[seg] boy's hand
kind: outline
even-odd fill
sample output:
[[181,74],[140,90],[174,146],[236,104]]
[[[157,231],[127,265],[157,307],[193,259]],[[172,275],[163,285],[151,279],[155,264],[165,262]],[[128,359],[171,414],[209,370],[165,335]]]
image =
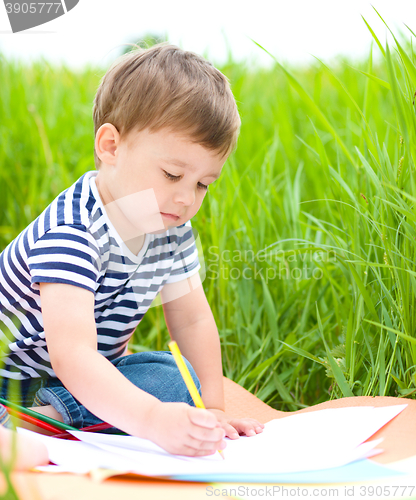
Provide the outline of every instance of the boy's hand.
[[264,424],[259,423],[257,420],[250,418],[241,418],[239,419],[228,416],[224,411],[217,409],[209,409],[208,411],[214,414],[221,426],[225,432],[225,436],[231,439],[235,439],[239,438],[239,435],[253,436],[262,432],[264,428]]
[[191,456],[204,456],[214,454],[217,450],[221,450],[226,447],[226,443],[223,439],[225,435],[224,429],[216,417],[208,410],[195,408],[185,403],[160,403],[153,407],[149,416],[149,427],[148,438],[170,453]]

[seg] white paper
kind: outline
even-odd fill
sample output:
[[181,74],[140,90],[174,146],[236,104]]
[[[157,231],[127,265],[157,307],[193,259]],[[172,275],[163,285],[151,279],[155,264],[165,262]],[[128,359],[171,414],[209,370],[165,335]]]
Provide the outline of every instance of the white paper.
[[[228,446],[224,449],[225,461],[218,454],[195,458],[170,454],[160,447],[148,440],[135,437],[77,431],[70,432],[82,441],[69,441],[32,433],[45,443],[49,451],[51,461],[63,468],[75,472],[85,472],[97,468],[107,468],[117,470],[128,471],[151,476],[167,476],[216,473],[224,474],[283,473],[309,471],[337,467],[379,453],[375,448],[381,440],[363,443],[404,409],[408,405],[397,405],[386,407],[355,407],[319,410],[292,415],[266,423],[263,432],[251,437],[242,436],[236,440],[226,439]],[[32,432],[20,428],[19,432]]]

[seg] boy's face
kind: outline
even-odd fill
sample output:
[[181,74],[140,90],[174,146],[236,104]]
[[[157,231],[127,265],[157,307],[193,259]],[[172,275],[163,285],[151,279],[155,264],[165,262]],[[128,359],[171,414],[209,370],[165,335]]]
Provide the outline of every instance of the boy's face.
[[[206,187],[213,183],[219,175],[226,159],[194,142],[186,135],[165,129],[150,133],[148,129],[132,133],[122,140],[114,126],[106,123],[98,130],[96,138],[96,151],[102,162],[96,181],[101,198],[105,205],[116,200],[125,199],[134,201],[123,205],[129,209],[121,208],[124,214],[135,227],[143,227],[143,214],[147,212],[150,218],[155,215],[159,225],[158,229],[164,231],[170,227],[182,225],[198,212],[207,191]],[[158,232],[149,230],[147,225],[144,232]],[[146,198],[145,193],[152,196]]]

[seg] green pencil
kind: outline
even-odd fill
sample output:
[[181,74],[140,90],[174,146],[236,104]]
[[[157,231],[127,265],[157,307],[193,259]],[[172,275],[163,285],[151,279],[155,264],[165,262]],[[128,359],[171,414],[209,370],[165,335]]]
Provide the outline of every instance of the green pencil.
[[63,423],[50,417],[44,415],[25,407],[10,402],[5,399],[0,398],[0,403],[12,409],[13,409],[42,421],[50,424],[62,430],[68,430],[77,431],[80,430],[76,428]]

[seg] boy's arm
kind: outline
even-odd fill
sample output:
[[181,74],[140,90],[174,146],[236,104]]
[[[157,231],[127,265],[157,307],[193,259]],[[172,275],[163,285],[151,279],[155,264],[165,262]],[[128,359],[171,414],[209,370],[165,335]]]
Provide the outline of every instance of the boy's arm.
[[141,390],[132,383],[108,360],[97,351],[97,335],[94,314],[94,294],[88,290],[68,284],[52,283],[40,283],[42,314],[47,345],[53,369],[68,390],[86,407],[101,419],[130,434],[149,439],[171,452],[194,456],[211,454],[222,445],[223,430],[216,428],[217,422],[208,411],[190,407],[184,403],[162,403],[155,397]]
[[199,275],[197,272],[192,277],[175,283],[167,284],[161,289],[161,299],[163,306],[166,324],[172,339],[176,340],[183,355],[192,365],[201,383],[202,398],[206,408],[214,412],[224,429],[228,437],[235,438],[241,433],[252,435],[263,430],[264,425],[253,419],[235,419],[224,414],[224,401],[223,380],[220,343],[218,331],[212,312],[205,295]]

